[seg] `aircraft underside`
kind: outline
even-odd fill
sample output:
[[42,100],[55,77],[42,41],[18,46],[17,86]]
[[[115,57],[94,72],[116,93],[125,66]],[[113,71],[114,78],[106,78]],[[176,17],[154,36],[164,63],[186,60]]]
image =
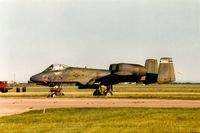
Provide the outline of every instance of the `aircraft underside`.
[[[79,89],[86,89],[88,88],[95,89],[94,93],[93,91],[93,96],[112,96],[113,94],[113,86],[111,85],[99,85],[101,84],[97,85],[96,84],[94,85],[87,85],[75,84],[77,85]],[[62,90],[61,84],[55,83],[50,83],[47,85],[51,88],[50,89],[48,96],[49,97],[60,96],[65,94],[63,93]]]

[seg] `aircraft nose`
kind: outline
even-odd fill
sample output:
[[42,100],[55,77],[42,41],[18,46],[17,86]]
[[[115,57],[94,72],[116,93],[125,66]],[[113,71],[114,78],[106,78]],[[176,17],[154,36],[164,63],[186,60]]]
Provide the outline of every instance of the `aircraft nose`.
[[41,76],[37,74],[38,75],[35,75],[31,76],[30,81],[35,82],[39,82],[41,78]]

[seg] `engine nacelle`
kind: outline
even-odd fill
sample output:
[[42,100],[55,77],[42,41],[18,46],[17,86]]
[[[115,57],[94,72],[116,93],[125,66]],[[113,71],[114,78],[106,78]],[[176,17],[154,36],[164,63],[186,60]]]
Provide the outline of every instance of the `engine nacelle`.
[[146,75],[146,71],[147,72],[144,66],[143,66],[136,64],[132,64],[121,63],[117,64],[111,64],[109,68],[109,69],[111,73],[112,74],[122,76],[136,76],[140,77]]

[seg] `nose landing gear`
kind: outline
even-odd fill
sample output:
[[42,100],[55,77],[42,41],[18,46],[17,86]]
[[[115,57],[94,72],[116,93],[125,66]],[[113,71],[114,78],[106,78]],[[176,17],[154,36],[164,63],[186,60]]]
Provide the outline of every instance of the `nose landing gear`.
[[49,93],[47,97],[53,97],[58,96],[62,96],[65,94],[62,92],[62,88],[59,86],[54,86],[52,89],[51,87]]

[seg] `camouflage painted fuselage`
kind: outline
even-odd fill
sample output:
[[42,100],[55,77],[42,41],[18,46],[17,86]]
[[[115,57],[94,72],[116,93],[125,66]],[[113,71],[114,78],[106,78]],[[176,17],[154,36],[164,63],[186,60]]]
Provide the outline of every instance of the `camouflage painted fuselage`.
[[110,73],[108,70],[98,69],[78,68],[74,67],[69,67],[62,70],[45,71],[41,73],[37,74],[33,76],[32,76],[30,80],[34,82],[48,85],[60,83],[75,83],[79,85],[93,85],[98,82],[101,78],[106,76],[110,74]]
[[109,70],[99,69],[84,68],[72,67],[63,68],[61,69],[56,67],[52,65],[49,67],[44,71],[31,77],[30,80],[38,84],[53,86],[58,85],[64,83],[74,83],[80,87],[86,86],[90,88],[95,88],[96,86],[103,85],[109,85],[116,84],[122,82],[137,82],[141,80],[142,76],[146,76],[146,71],[145,67],[140,65],[134,64],[126,64],[120,63],[122,64],[113,64],[111,65]]

